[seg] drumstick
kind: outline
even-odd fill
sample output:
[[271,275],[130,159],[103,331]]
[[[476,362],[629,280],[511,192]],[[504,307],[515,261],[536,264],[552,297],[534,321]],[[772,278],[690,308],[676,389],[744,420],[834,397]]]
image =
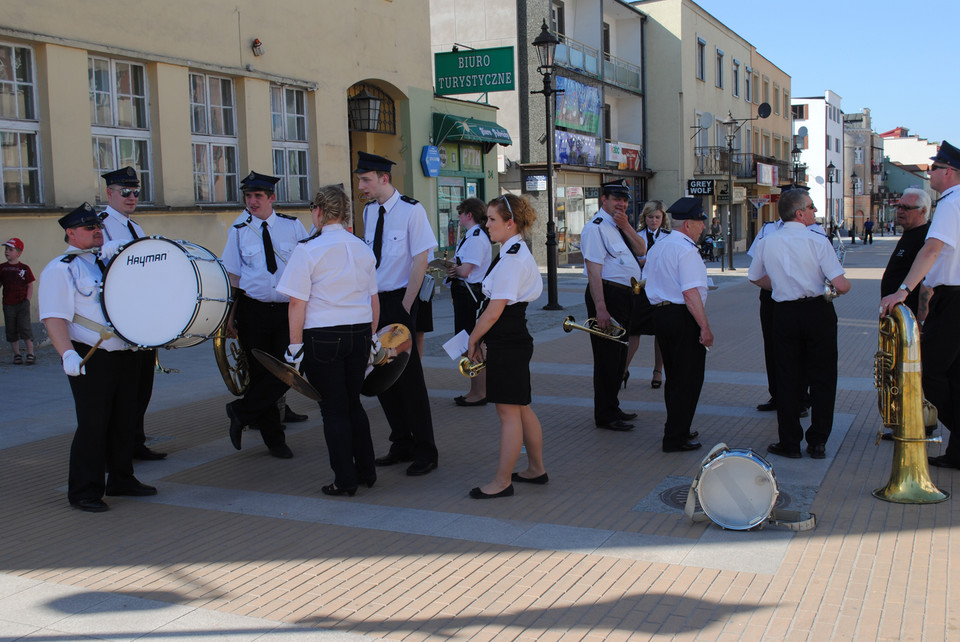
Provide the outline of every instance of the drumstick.
[[87,354],[82,360],[79,367],[82,368],[91,357],[96,351],[105,338],[104,336],[101,336],[99,340],[93,345],[91,349]]

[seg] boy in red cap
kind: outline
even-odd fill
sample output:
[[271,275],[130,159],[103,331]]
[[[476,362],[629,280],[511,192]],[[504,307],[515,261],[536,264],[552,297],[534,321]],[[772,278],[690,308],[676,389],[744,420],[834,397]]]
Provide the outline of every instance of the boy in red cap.
[[2,301],[5,324],[6,340],[10,342],[14,357],[14,364],[25,363],[20,348],[20,340],[24,341],[26,349],[26,364],[31,365],[36,363],[30,314],[30,301],[32,297],[35,278],[30,268],[18,260],[25,246],[19,238],[12,238],[3,244],[7,261],[0,265],[0,285],[3,289]]

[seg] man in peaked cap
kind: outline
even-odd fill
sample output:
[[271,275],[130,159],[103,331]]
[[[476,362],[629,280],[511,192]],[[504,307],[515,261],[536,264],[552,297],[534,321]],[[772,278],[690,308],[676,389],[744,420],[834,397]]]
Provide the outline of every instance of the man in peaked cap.
[[960,469],[960,439],[954,431],[960,429],[960,344],[957,340],[956,328],[960,322],[960,186],[960,150],[944,140],[928,171],[931,187],[941,194],[923,246],[897,291],[881,299],[881,314],[887,314],[922,285],[933,289],[921,337],[922,385],[925,397],[937,408],[939,420],[952,432],[944,454],[929,458],[929,464],[938,467]]
[[[588,279],[585,297],[588,317],[596,319],[600,329],[607,329],[613,324],[619,325],[629,332],[634,295],[631,286],[631,279],[642,280],[640,264],[637,257],[646,254],[646,244],[630,223],[626,213],[630,197],[629,187],[625,180],[619,179],[602,184],[599,211],[581,231],[581,248],[584,259],[584,272]],[[619,408],[618,393],[626,365],[627,345],[591,334],[590,339],[594,361],[593,376],[595,425],[599,428],[616,431],[630,431],[635,426],[627,421],[636,417],[636,413],[626,413]]]
[[651,248],[646,261],[646,293],[654,309],[655,335],[660,346],[667,375],[664,384],[664,396],[667,413],[662,444],[662,452],[679,452],[699,449],[702,445],[695,440],[699,433],[691,429],[704,378],[706,352],[714,341],[704,306],[708,290],[707,272],[696,243],[704,231],[706,219],[700,198],[683,197],[666,209],[672,218],[672,233]]
[[[277,292],[276,288],[290,255],[299,241],[307,237],[306,229],[296,217],[274,212],[275,186],[279,178],[251,171],[241,182],[246,208],[237,223],[230,227],[222,258],[232,286],[234,303],[227,321],[227,332],[237,337],[249,355],[255,349],[260,349],[282,361],[289,343],[288,309],[289,297]],[[271,374],[255,359],[249,359],[250,382],[242,398],[227,404],[226,413],[230,421],[229,434],[233,447],[240,450],[243,427],[248,425],[258,428],[271,456],[284,459],[292,458],[293,453],[286,444],[277,404],[288,387]]]
[[[41,274],[38,299],[41,319],[45,325],[54,347],[61,356],[75,402],[78,423],[70,451],[68,487],[68,499],[72,507],[89,512],[102,512],[109,509],[102,495],[148,496],[157,494],[156,488],[141,483],[134,477],[132,461],[133,427],[137,421],[138,360],[132,346],[116,336],[100,341],[100,334],[86,326],[91,324],[102,326],[107,324],[99,300],[99,288],[105,268],[98,253],[103,241],[102,223],[91,205],[85,203],[58,220],[69,244],[68,252],[53,259]],[[78,316],[90,320],[83,325],[74,321]]]
[[[423,206],[416,200],[402,195],[391,183],[392,161],[377,155],[359,151],[356,173],[360,191],[371,200],[363,210],[364,240],[375,254],[380,312],[379,327],[394,323],[402,323],[415,335],[419,292],[426,272],[429,251],[439,247]],[[377,465],[384,466],[411,461],[406,473],[411,476],[425,475],[438,467],[438,454],[434,438],[431,412],[419,354],[415,342],[408,363],[398,380],[378,397],[391,429],[389,452],[376,460]]]
[[[141,191],[138,173],[133,167],[127,166],[101,175],[106,185],[107,208],[99,215],[103,226],[104,242],[116,247],[145,236],[143,228],[130,218],[138,206]],[[133,441],[134,458],[145,460],[158,460],[166,458],[166,453],[155,451],[146,446],[146,437],[144,429],[144,418],[152,395],[157,351],[153,349],[139,351],[137,355],[140,371],[140,385],[137,395],[140,416],[134,428]]]

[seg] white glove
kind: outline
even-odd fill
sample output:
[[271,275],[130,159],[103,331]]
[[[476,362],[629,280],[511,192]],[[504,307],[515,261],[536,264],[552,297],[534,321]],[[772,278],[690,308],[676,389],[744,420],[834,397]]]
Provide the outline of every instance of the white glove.
[[104,263],[108,263],[113,256],[116,255],[121,248],[125,243],[129,243],[129,240],[125,241],[121,240],[113,240],[111,241],[106,241],[101,247],[99,253],[101,259]]
[[369,357],[368,362],[368,369],[373,365],[375,361],[377,356],[382,349],[382,345],[380,341],[378,336],[374,334],[371,341],[371,348]]
[[304,351],[304,343],[298,343],[296,344],[290,344],[286,350],[285,355],[285,359],[287,363],[299,369],[299,367],[303,359]]
[[77,376],[85,374],[85,366],[81,366],[82,359],[78,353],[73,350],[67,350],[62,356],[63,371],[69,376]]

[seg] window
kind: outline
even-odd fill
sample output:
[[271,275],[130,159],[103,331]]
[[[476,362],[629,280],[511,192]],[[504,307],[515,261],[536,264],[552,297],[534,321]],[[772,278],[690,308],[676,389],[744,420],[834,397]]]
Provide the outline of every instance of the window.
[[778,84],[774,83],[774,90],[773,94],[774,104],[774,113],[778,115],[780,114],[781,102],[780,104],[781,95],[780,88]]
[[808,111],[808,104],[798,104],[791,107],[793,119],[796,120],[806,120]]
[[723,73],[724,51],[718,48],[717,47],[716,54],[716,87],[723,88]]
[[841,152],[840,145],[841,147],[841,142],[839,137],[835,139],[835,150],[838,154],[839,153]]
[[211,202],[224,203],[239,201],[238,148],[233,81],[227,78],[191,73],[189,79],[195,198],[196,202]]
[[150,151],[150,134],[148,116],[148,99],[144,66],[126,61],[94,57],[88,57],[88,74],[95,189],[98,201],[103,203],[105,187],[100,174],[129,165],[138,170],[141,186],[141,202],[153,201],[152,184],[152,167]]
[[308,176],[308,155],[309,145],[307,140],[306,119],[306,94],[305,90],[271,84],[271,106],[274,172],[280,179],[277,190],[277,200],[283,202],[302,202],[310,200]]
[[762,84],[762,103],[770,103],[770,84],[768,78],[764,77]]
[[553,30],[557,35],[561,35],[565,34],[565,15],[564,2],[556,0],[552,3],[551,12],[551,26]]
[[696,54],[696,78],[702,81],[705,81],[705,60],[706,42],[704,39],[697,37]]
[[784,107],[783,114],[785,119],[789,119],[790,115],[788,109],[790,105],[790,100],[789,93],[784,90],[783,95],[783,103]]
[[862,178],[858,177],[858,178],[852,180],[852,187],[854,195],[863,195],[863,187]]
[[856,147],[854,150],[854,163],[860,165],[858,164],[863,164],[863,147]]
[[35,73],[33,66],[33,52],[30,48],[8,44],[0,43],[0,167],[2,171],[3,189],[0,193],[0,205],[37,204],[41,202],[39,150],[39,123],[37,117]]
[[702,113],[697,112],[695,116],[695,120],[697,129],[696,136],[696,147],[705,148],[709,146],[709,128],[705,127],[701,124]]
[[748,102],[753,102],[753,95],[752,70],[748,65],[745,69],[745,77],[744,100]]
[[740,93],[740,61],[736,59],[733,59],[732,76],[732,95],[735,97],[739,97]]
[[826,144],[825,146],[828,151],[831,147],[831,136],[828,134],[826,134]]
[[602,51],[608,59],[611,52],[611,32],[610,25],[605,22],[602,25]]

